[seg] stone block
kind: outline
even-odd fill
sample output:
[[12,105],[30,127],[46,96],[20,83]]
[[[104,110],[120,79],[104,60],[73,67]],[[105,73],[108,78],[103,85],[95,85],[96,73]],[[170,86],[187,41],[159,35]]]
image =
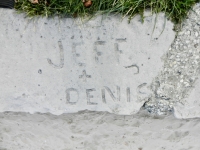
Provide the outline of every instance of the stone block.
[[23,15],[18,15],[12,10],[1,10],[0,16],[8,16],[6,17],[1,17],[0,32],[0,43],[1,47],[0,62],[0,92],[0,112],[8,111],[33,113],[37,112],[58,114],[77,112],[82,110],[101,111],[106,111],[117,114],[133,114],[139,111],[149,94],[151,93],[148,87],[152,80],[158,73],[161,69],[163,64],[161,60],[162,55],[166,53],[175,36],[172,23],[165,18],[164,14],[159,14],[155,25],[155,15],[151,16],[148,12],[143,25],[139,16],[137,16],[128,24],[127,18],[123,19],[119,16],[98,16],[86,22],[80,19],[64,18],[61,19],[56,17],[52,19],[42,18],[29,19]]

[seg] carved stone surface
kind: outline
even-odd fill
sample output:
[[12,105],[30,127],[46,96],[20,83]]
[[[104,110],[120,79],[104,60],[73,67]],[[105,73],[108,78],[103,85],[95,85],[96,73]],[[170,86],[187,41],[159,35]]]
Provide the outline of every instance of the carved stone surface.
[[1,47],[0,62],[0,92],[0,112],[9,111],[18,111],[34,113],[35,112],[49,112],[55,114],[69,113],[83,110],[102,111],[106,111],[118,114],[133,114],[139,111],[140,107],[143,105],[150,93],[148,86],[161,69],[163,64],[161,60],[162,55],[167,51],[176,34],[172,31],[173,25],[171,22],[166,20],[163,14],[159,14],[157,23],[155,24],[155,16],[147,16],[143,25],[138,15],[128,24],[126,18],[122,21],[120,16],[113,16],[102,19],[102,15],[85,23],[80,20],[76,20],[68,18],[64,19],[55,18],[51,19],[42,18],[31,20],[22,15],[18,15],[10,10],[0,10],[0,43]]

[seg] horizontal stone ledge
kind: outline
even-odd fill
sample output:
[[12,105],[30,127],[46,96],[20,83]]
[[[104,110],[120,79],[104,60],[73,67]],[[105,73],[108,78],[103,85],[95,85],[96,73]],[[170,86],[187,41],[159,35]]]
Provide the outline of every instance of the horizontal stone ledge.
[[155,25],[155,17],[148,14],[143,24],[141,23],[141,19],[138,15],[128,24],[126,19],[122,20],[119,16],[108,16],[102,20],[102,16],[98,16],[84,23],[80,20],[67,18],[63,19],[56,18],[52,19],[40,18],[30,20],[21,15],[17,15],[11,10],[1,10],[1,16],[7,16],[1,18],[0,31],[0,43],[1,47],[0,62],[0,66],[1,70],[0,75],[0,104],[0,112],[11,111],[15,112],[19,111],[32,113],[39,112],[45,113],[49,112],[57,115],[65,113],[77,112],[83,110],[102,111],[106,111],[118,114],[133,114],[139,111],[141,107],[152,92],[150,88],[150,84],[155,76],[159,73],[163,65],[161,58],[166,52],[174,39],[175,35],[173,29],[173,24],[164,17],[164,14],[159,14],[157,23]]

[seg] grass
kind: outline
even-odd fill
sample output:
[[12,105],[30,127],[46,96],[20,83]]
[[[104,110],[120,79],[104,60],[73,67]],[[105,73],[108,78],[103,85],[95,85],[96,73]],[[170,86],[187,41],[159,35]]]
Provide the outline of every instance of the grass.
[[186,17],[188,12],[195,3],[200,2],[200,0],[93,0],[92,6],[90,8],[86,8],[83,4],[82,0],[39,0],[39,3],[35,4],[33,4],[28,0],[16,0],[15,9],[24,12],[29,16],[35,16],[40,15],[48,17],[51,17],[57,15],[65,17],[65,16],[78,17],[91,16],[98,12],[103,13],[109,14],[110,13],[118,13],[129,17],[129,20],[137,14],[139,14],[143,17],[143,13],[145,9],[151,9],[152,13],[154,13],[165,12],[166,16],[173,22],[177,24],[181,23],[184,18]]

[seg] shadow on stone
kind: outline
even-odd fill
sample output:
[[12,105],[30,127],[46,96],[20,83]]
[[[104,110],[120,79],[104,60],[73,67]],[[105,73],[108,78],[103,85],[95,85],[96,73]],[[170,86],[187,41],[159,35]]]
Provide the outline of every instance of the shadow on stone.
[[10,9],[14,8],[15,1],[13,0],[0,0],[0,8],[10,8]]

